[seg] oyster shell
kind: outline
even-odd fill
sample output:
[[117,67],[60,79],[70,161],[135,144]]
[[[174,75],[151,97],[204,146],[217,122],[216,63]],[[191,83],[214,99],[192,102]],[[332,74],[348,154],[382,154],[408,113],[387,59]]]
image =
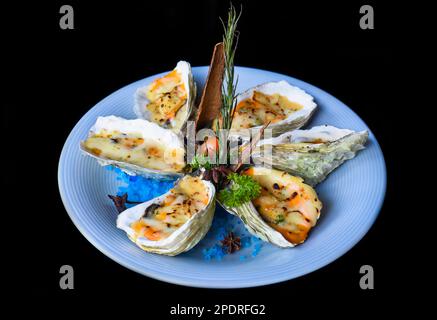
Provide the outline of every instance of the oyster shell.
[[341,129],[331,126],[317,126],[307,130],[296,130],[285,133],[275,138],[267,139],[260,141],[257,148],[252,156],[255,163],[274,167],[275,168],[302,177],[307,184],[316,185],[325,179],[329,173],[346,161],[353,158],[359,150],[363,149],[368,137],[368,131],[355,132],[347,129]]
[[173,256],[189,250],[197,244],[207,233],[211,225],[215,209],[215,188],[211,183],[198,177],[186,176],[178,181],[173,189],[161,196],[123,211],[117,218],[117,227],[125,231],[130,239],[142,249],[149,252]]
[[128,120],[114,116],[98,117],[95,124],[90,130],[88,138],[81,142],[81,150],[86,154],[96,159],[102,165],[113,165],[118,167],[131,175],[139,175],[161,179],[174,179],[182,175],[182,171],[185,166],[184,158],[185,154],[184,144],[178,135],[151,122],[141,119]]
[[285,132],[300,128],[309,120],[316,108],[316,104],[311,96],[301,89],[291,85],[285,81],[263,83],[238,95],[236,101],[236,110],[233,119],[231,136],[238,136],[247,137],[249,134],[247,129],[259,129],[265,124],[271,121],[267,128],[272,130],[272,136],[275,137]]
[[136,91],[135,96],[134,112],[140,118],[148,120],[157,124],[164,128],[170,129],[177,133],[184,129],[187,121],[194,110],[194,105],[196,97],[196,85],[193,79],[190,63],[184,61],[180,61],[172,72],[154,81],[146,87],[140,88]]
[[247,203],[235,208],[224,207],[229,212],[240,217],[250,233],[264,240],[280,247],[292,247],[305,241],[311,228],[314,227],[320,215],[322,204],[313,188],[311,186],[304,184],[301,178],[292,176],[282,171],[256,166],[248,169],[243,173],[250,175],[261,185],[262,189],[260,196]]

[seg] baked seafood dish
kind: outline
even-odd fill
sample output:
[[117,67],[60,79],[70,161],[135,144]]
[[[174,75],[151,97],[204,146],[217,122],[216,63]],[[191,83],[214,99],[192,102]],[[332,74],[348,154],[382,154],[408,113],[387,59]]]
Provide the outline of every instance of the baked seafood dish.
[[[319,198],[315,188],[345,162],[357,156],[365,147],[369,133],[325,125],[304,128],[319,108],[311,93],[319,97],[311,86],[307,86],[307,92],[283,80],[258,84],[246,90],[237,90],[238,75],[234,74],[234,59],[236,47],[235,35],[238,16],[232,6],[224,30],[223,41],[214,47],[211,63],[200,99],[196,101],[196,82],[204,79],[194,79],[190,63],[180,60],[172,71],[158,76],[144,87],[138,87],[129,109],[134,111],[136,119],[125,119],[115,115],[99,116],[80,145],[82,152],[96,160],[102,166],[115,166],[131,182],[140,176],[153,181],[149,185],[167,184],[167,187],[149,193],[148,188],[135,188],[134,202],[128,192],[117,192],[116,196],[109,195],[117,209],[116,226],[125,232],[129,239],[144,251],[171,256],[176,256],[193,248],[208,233],[215,214],[216,202],[226,209],[225,216],[239,221],[239,225],[257,238],[281,248],[292,248],[305,242],[313,232],[323,209],[323,195]],[[228,252],[233,252],[241,247],[238,237],[231,232],[220,244],[228,246]],[[203,138],[193,137],[189,132],[193,127],[194,134]],[[286,78],[293,83],[300,83],[292,78]]]
[[215,209],[215,188],[211,183],[198,177],[187,175],[180,179],[172,189],[164,195],[128,209],[119,214],[117,221],[117,227],[125,231],[129,238],[142,249],[149,252],[173,256],[189,250],[199,242],[207,233],[211,225]]
[[90,129],[88,137],[81,144],[81,149],[88,155],[98,160],[101,165],[114,165],[130,173],[159,178],[172,178],[180,176],[185,164],[184,158],[185,154],[184,145],[179,136],[172,131],[162,128],[156,124],[142,119],[137,119],[129,120],[114,116],[99,117],[93,127]]
[[235,135],[247,136],[249,129],[258,129],[269,122],[267,129],[272,129],[272,136],[277,136],[285,132],[302,127],[310,118],[317,107],[312,96],[301,89],[291,85],[285,81],[263,83],[238,95],[236,101],[236,106],[231,129]]
[[137,116],[157,124],[162,127],[169,129],[175,132],[180,132],[185,126],[187,121],[194,110],[194,106],[196,95],[196,86],[193,78],[190,64],[185,61],[180,61],[173,71],[155,80],[146,87],[138,89],[135,95],[134,111]]
[[252,177],[260,186],[260,193],[251,202],[247,202],[237,207],[232,208],[226,207],[228,211],[240,217],[243,222],[251,233],[264,240],[280,247],[291,247],[303,243],[308,236],[309,232],[315,225],[320,215],[322,208],[322,203],[319,199],[314,189],[310,186],[304,183],[302,179],[291,175],[282,171],[255,166],[245,170],[242,174]]
[[308,130],[296,130],[285,133],[275,138],[267,139],[260,141],[258,149],[253,154],[253,158],[256,163],[270,166],[285,171],[303,178],[305,182],[313,186],[324,180],[328,174],[347,160],[354,158],[358,151],[363,149],[368,137],[368,131],[357,132],[347,129],[340,129],[332,126],[325,125],[314,127]]

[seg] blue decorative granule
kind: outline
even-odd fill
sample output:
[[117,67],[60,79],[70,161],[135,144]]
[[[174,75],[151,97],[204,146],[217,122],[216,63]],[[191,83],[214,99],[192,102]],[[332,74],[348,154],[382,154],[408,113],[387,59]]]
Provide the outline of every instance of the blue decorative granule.
[[263,244],[262,240],[256,237],[253,237],[254,241],[254,247],[252,251],[252,256],[254,257],[258,255],[263,245]]
[[252,252],[252,256],[254,257],[258,255],[262,247],[262,245],[255,245],[255,246]]
[[253,238],[255,237],[247,236],[243,236],[245,237],[241,237],[241,244],[242,248],[249,248],[252,244],[252,238]]
[[[152,199],[162,195],[170,190],[174,185],[174,180],[162,180],[147,178],[139,176],[135,176],[127,174],[122,170],[116,167],[112,166],[105,167],[116,174],[116,180],[122,183],[118,188],[117,195],[120,196],[127,193],[129,201],[136,202],[145,202]],[[128,204],[127,207],[133,206]]]
[[[239,255],[239,260],[244,261],[251,257],[254,257],[258,255],[262,247],[262,240],[250,234],[246,229],[244,225],[239,218],[223,211],[224,210],[217,209],[209,234],[215,242],[209,247],[203,249],[202,252],[203,258],[207,261],[215,260],[220,261],[224,259],[226,255]],[[230,232],[234,232],[235,236],[240,237],[241,249],[233,253],[229,253],[222,245],[222,241]]]
[[203,255],[205,260],[210,260],[214,259],[219,261],[222,260],[226,253],[221,245],[217,244],[215,244],[215,245],[209,248],[206,248],[202,250]]

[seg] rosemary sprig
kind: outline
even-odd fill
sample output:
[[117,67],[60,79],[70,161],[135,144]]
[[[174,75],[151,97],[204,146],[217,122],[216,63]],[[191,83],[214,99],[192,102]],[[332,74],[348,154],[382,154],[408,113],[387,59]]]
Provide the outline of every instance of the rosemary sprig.
[[229,130],[231,127],[236,105],[236,89],[238,82],[238,76],[235,80],[234,69],[234,59],[237,46],[239,33],[236,29],[241,13],[241,9],[238,15],[235,7],[231,4],[228,14],[227,24],[221,19],[224,30],[223,40],[224,54],[224,71],[222,87],[221,124],[219,128]]

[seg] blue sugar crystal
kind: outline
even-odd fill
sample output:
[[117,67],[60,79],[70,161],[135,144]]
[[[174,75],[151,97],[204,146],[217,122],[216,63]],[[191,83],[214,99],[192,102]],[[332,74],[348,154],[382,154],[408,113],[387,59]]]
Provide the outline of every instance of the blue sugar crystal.
[[202,253],[205,260],[210,261],[212,257],[210,250],[211,251],[209,248],[206,248],[202,250]]
[[[136,202],[144,202],[150,200],[163,194],[170,190],[174,184],[174,180],[166,181],[161,181],[156,179],[152,179],[146,178],[139,176],[133,176],[126,173],[120,169],[112,166],[106,166],[107,170],[112,171],[117,175],[116,180],[122,182],[117,191],[117,195],[121,196],[126,193],[128,194],[128,200]],[[131,204],[126,205],[131,208],[132,204]]]
[[261,242],[257,242],[254,246],[254,248],[252,252],[252,256],[254,257],[259,254],[260,251],[263,245]]
[[252,237],[246,236],[241,238],[241,244],[242,248],[249,248],[251,246],[252,242]]
[[206,248],[202,250],[202,252],[204,259],[208,261],[214,259],[218,261],[221,261],[225,255],[226,254],[221,245],[215,244],[215,245],[209,248]]
[[[242,226],[242,222],[238,217],[225,213],[222,211],[218,210],[214,218],[210,232],[213,236],[215,243],[210,247],[203,250],[202,252],[204,259],[208,261],[212,260],[221,261],[228,255],[227,248],[223,248],[221,242],[229,232],[233,232],[236,236],[240,237],[242,251],[238,251],[232,254],[237,255],[240,261],[244,261],[250,258],[257,256],[261,250],[263,244],[262,240],[252,235]],[[249,250],[249,252],[244,252],[243,249]]]
[[217,240],[221,241],[222,240],[225,238],[228,232],[227,232],[225,227],[219,227],[216,232],[217,232],[217,237],[216,235]]

